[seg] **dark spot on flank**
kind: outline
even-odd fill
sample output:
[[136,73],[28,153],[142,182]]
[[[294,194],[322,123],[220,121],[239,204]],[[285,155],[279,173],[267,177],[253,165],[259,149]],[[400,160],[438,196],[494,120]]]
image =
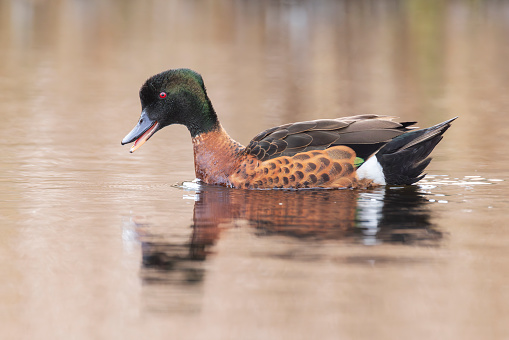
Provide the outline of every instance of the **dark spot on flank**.
[[250,184],[250,182],[245,182],[244,186],[245,188],[249,188]]
[[294,156],[293,157],[294,160],[305,160],[310,158],[311,157],[307,154],[301,153],[303,154],[298,154]]
[[322,152],[318,151],[313,151],[312,154],[314,156],[322,155]]
[[315,163],[310,162],[308,163],[307,164],[306,171],[308,172],[316,170],[317,167]]
[[281,173],[282,169],[280,167],[277,172],[280,173]]
[[289,164],[291,162],[286,158],[283,160],[285,164]]
[[301,184],[306,188],[308,188],[310,183],[307,181],[305,181]]
[[294,176],[293,174],[289,176],[289,180],[293,182],[294,180],[295,182],[295,174]]
[[318,180],[316,176],[317,175],[311,174],[309,176],[309,181],[310,179],[311,183],[316,183]]
[[264,168],[264,174],[268,174],[268,170],[269,172],[268,168]]
[[326,167],[329,166],[330,162],[330,160],[324,157],[320,157],[322,158],[319,158],[319,161],[325,165]]
[[290,172],[290,170],[286,167],[284,167],[283,170],[285,174],[291,173]]
[[236,172],[236,174],[239,174],[241,170],[242,169],[238,169]]
[[283,177],[283,181],[284,185],[288,185],[289,181],[287,177]]
[[274,170],[276,167],[275,163],[269,163],[269,166],[271,170]]
[[353,164],[347,163],[345,164],[344,165],[344,171],[345,171],[344,175],[346,176],[350,174],[354,171],[354,169],[352,165]]
[[273,179],[269,177],[267,180],[268,184],[271,185],[273,184]]
[[350,152],[342,150],[339,150],[338,155],[339,155],[343,158],[345,159],[349,159],[353,156],[352,155]]
[[274,179],[274,183],[277,183],[275,184],[279,183],[279,177],[275,177]]
[[325,183],[325,182],[329,182],[330,180],[330,176],[327,174],[325,173],[320,176],[321,177],[321,181]]
[[296,172],[295,173],[295,174],[299,180],[304,178],[304,173],[302,171],[298,171]]
[[279,163],[277,164],[282,164],[282,163],[281,159],[277,159],[275,160]]
[[296,163],[296,168],[298,169],[302,169],[303,168],[303,164],[301,163]]
[[332,172],[336,174],[340,174],[342,170],[342,169],[341,165],[337,162],[333,162],[332,169],[331,173]]
[[258,186],[263,184],[264,183],[260,180],[259,180],[255,182],[255,186],[256,184]]
[[335,159],[348,159],[352,158],[352,153],[346,150],[345,150],[338,148],[327,149],[329,156]]
[[249,164],[253,164],[254,160],[252,158],[249,162]]

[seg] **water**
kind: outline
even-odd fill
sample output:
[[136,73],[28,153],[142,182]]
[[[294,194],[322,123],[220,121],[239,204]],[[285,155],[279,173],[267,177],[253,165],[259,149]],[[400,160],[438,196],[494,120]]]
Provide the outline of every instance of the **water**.
[[[142,338],[163,339],[374,339],[410,338],[415,339],[509,339],[509,303],[508,153],[509,66],[509,5],[504,2],[435,2],[423,1],[404,2],[301,2],[77,1],[0,1],[0,110],[3,126],[0,172],[0,338],[5,339],[121,339]],[[258,132],[275,125],[295,121],[369,113],[394,115],[426,127],[459,115],[435,151],[426,179],[411,187],[386,187],[369,190],[245,191],[193,184],[193,158],[189,133],[182,127],[166,127],[132,155],[119,143],[135,124],[141,108],[136,94],[146,78],[167,68],[188,67],[201,73],[222,124],[232,137],[245,144]]]

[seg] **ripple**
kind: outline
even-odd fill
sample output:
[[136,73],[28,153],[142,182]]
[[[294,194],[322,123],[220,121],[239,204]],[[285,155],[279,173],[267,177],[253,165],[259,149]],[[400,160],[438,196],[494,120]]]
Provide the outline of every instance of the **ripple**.
[[201,180],[197,179],[192,180],[194,181],[185,181],[180,184],[177,185],[177,186],[186,190],[197,191],[199,191],[203,189],[203,185],[201,184]]
[[457,186],[487,185],[492,185],[496,182],[503,182],[504,180],[495,178],[489,179],[476,175],[469,175],[462,178],[451,178],[446,175],[428,175],[422,180],[418,184],[421,189],[427,190],[435,188],[439,185],[444,186],[452,185]]

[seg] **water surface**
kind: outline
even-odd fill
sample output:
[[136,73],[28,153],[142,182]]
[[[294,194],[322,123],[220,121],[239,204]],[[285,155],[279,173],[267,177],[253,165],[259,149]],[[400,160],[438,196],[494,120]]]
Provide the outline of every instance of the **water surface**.
[[[509,6],[502,1],[405,2],[279,1],[264,2],[114,1],[0,1],[0,112],[3,130],[0,169],[0,320],[1,339],[167,339],[397,339],[504,339],[509,337],[509,296],[508,159],[509,55]],[[192,68],[203,75],[209,95],[225,129],[242,144],[267,127],[294,121],[371,113],[393,115],[426,127],[459,115],[434,152],[427,178],[413,187],[384,187],[368,190],[245,191],[194,184],[193,158],[189,132],[178,126],[165,128],[133,154],[119,143],[135,124],[140,110],[137,90],[150,75],[176,66]]]

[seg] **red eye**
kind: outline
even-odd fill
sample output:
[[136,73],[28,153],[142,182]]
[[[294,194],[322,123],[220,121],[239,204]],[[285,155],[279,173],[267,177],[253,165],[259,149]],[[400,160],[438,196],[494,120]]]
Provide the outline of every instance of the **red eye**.
[[163,92],[162,91],[159,95],[159,98],[163,99],[167,97],[167,93]]

